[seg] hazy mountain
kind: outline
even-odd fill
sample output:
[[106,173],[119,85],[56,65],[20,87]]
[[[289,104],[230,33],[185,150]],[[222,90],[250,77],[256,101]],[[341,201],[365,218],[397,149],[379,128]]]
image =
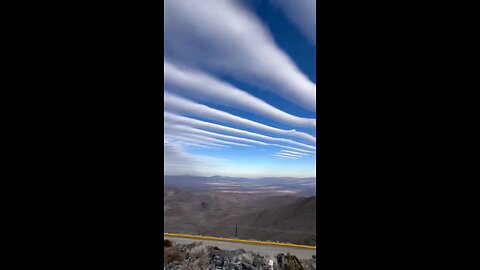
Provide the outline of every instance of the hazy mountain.
[[165,187],[173,187],[188,191],[217,191],[230,194],[241,193],[263,193],[273,195],[288,195],[303,196],[307,197],[316,195],[316,178],[291,178],[287,177],[279,178],[242,178],[217,176],[209,177],[191,176],[185,175],[183,176],[164,176],[164,183]]

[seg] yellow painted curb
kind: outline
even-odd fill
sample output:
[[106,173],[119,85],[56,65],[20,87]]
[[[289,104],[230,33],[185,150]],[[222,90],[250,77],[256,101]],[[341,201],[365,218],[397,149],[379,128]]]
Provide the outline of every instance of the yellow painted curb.
[[248,243],[252,244],[269,245],[281,246],[290,247],[301,248],[312,249],[316,249],[316,246],[299,245],[295,244],[284,243],[272,242],[263,241],[249,240],[226,238],[207,236],[198,236],[194,235],[182,234],[164,233],[164,236],[173,237],[180,237],[187,238],[200,239],[209,240],[224,241],[233,242]]

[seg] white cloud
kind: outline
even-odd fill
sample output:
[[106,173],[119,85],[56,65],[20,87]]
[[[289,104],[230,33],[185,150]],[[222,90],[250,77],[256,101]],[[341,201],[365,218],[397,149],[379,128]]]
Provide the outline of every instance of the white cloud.
[[292,157],[301,158],[305,156],[301,155],[291,154],[289,153],[280,152],[276,154],[278,155],[290,157]]
[[173,144],[184,147],[194,147],[205,148],[214,149],[218,149],[218,147],[210,146],[202,144],[193,143],[184,141],[178,141],[171,143]]
[[246,92],[226,82],[220,80],[206,73],[189,68],[181,67],[166,61],[164,63],[164,84],[165,86],[181,90],[182,94],[186,94],[205,101],[214,102],[226,106],[234,107],[255,114],[283,123],[293,126],[316,127],[316,119],[298,117],[285,112]]
[[165,1],[164,31],[165,45],[164,53],[167,58],[172,58],[224,74],[257,86],[264,90],[270,91],[284,98],[312,111],[316,111],[316,85],[299,69],[291,58],[281,49],[277,46],[270,32],[254,14],[235,1],[215,0],[175,0],[173,1]]
[[193,138],[189,138],[188,136],[181,136],[183,135],[164,133],[164,137],[169,139],[169,141],[173,143],[178,143],[193,146],[209,148],[220,148],[229,147],[229,146],[221,144],[209,142],[204,141],[206,140],[201,140]]
[[312,151],[298,148],[282,145],[274,144],[270,144],[272,145],[292,150],[306,153],[316,154],[316,151]]
[[167,141],[164,141],[164,175],[170,175],[193,174],[200,175],[208,173],[209,169],[213,166],[224,166],[228,164],[227,160],[198,155],[193,155],[185,152],[181,145],[173,144]]
[[165,122],[164,121],[165,128],[166,128],[183,132],[188,132],[194,134],[203,135],[209,137],[221,138],[221,139],[238,141],[260,145],[268,146],[270,144],[254,140],[232,136],[207,131],[195,128],[189,127],[191,126],[180,125],[170,122],[171,123]]
[[250,145],[232,142],[213,138],[207,136],[195,134],[188,133],[181,129],[176,129],[168,126],[164,129],[164,133],[166,137],[173,138],[179,138],[185,140],[189,140],[197,143],[206,144],[214,146],[220,146],[225,147],[229,145],[247,147],[251,147]]
[[284,153],[296,155],[306,156],[307,154],[299,152],[292,151],[286,150],[282,150],[279,152]]
[[273,155],[271,156],[273,156],[285,159],[298,159],[298,157],[284,156],[285,155],[275,154]]
[[315,154],[315,151],[307,150],[284,145],[267,143],[255,140],[248,139],[235,136],[231,136],[217,133],[203,130],[183,125],[179,125],[174,123],[168,122],[164,122],[165,127],[165,131],[177,133],[188,134],[186,133],[197,135],[208,137],[221,138],[219,139],[238,141],[257,145],[266,146],[274,146],[292,150],[306,153],[310,153]]
[[165,110],[189,114],[198,117],[206,118],[212,120],[216,120],[225,123],[241,125],[247,127],[276,134],[287,136],[295,136],[309,141],[315,143],[317,138],[309,134],[292,130],[285,130],[259,123],[248,119],[242,118],[220,110],[214,109],[202,104],[165,92],[164,93],[164,106]]
[[199,128],[213,129],[219,131],[228,132],[234,134],[238,136],[244,136],[257,139],[261,139],[269,141],[280,142],[291,144],[312,150],[316,150],[316,147],[288,139],[282,138],[272,137],[260,134],[238,129],[233,128],[208,122],[203,121],[191,118],[173,114],[172,113],[164,112],[164,121],[182,124]]
[[271,0],[270,2],[274,5],[280,7],[289,20],[304,34],[313,45],[316,45],[316,0]]

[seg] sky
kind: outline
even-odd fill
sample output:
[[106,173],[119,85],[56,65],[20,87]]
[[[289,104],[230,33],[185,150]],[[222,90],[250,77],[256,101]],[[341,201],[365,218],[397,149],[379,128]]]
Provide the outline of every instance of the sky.
[[316,177],[316,0],[200,0],[164,0],[164,170],[165,175],[181,175],[251,177]]

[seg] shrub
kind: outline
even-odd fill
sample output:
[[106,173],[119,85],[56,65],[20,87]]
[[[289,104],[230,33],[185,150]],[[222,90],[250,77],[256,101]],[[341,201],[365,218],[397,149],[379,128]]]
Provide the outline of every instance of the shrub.
[[170,263],[176,261],[183,261],[185,258],[184,253],[183,255],[179,248],[175,246],[171,246],[164,249],[164,255],[165,261],[166,263]]
[[200,245],[198,246],[197,246],[192,249],[191,249],[190,253],[193,258],[199,258],[203,256],[206,256],[207,252],[206,248],[204,246]]
[[207,254],[208,253],[202,253],[203,251],[196,255],[199,255],[199,257],[197,257],[193,265],[194,266],[193,269],[204,270],[208,269],[209,260]]

